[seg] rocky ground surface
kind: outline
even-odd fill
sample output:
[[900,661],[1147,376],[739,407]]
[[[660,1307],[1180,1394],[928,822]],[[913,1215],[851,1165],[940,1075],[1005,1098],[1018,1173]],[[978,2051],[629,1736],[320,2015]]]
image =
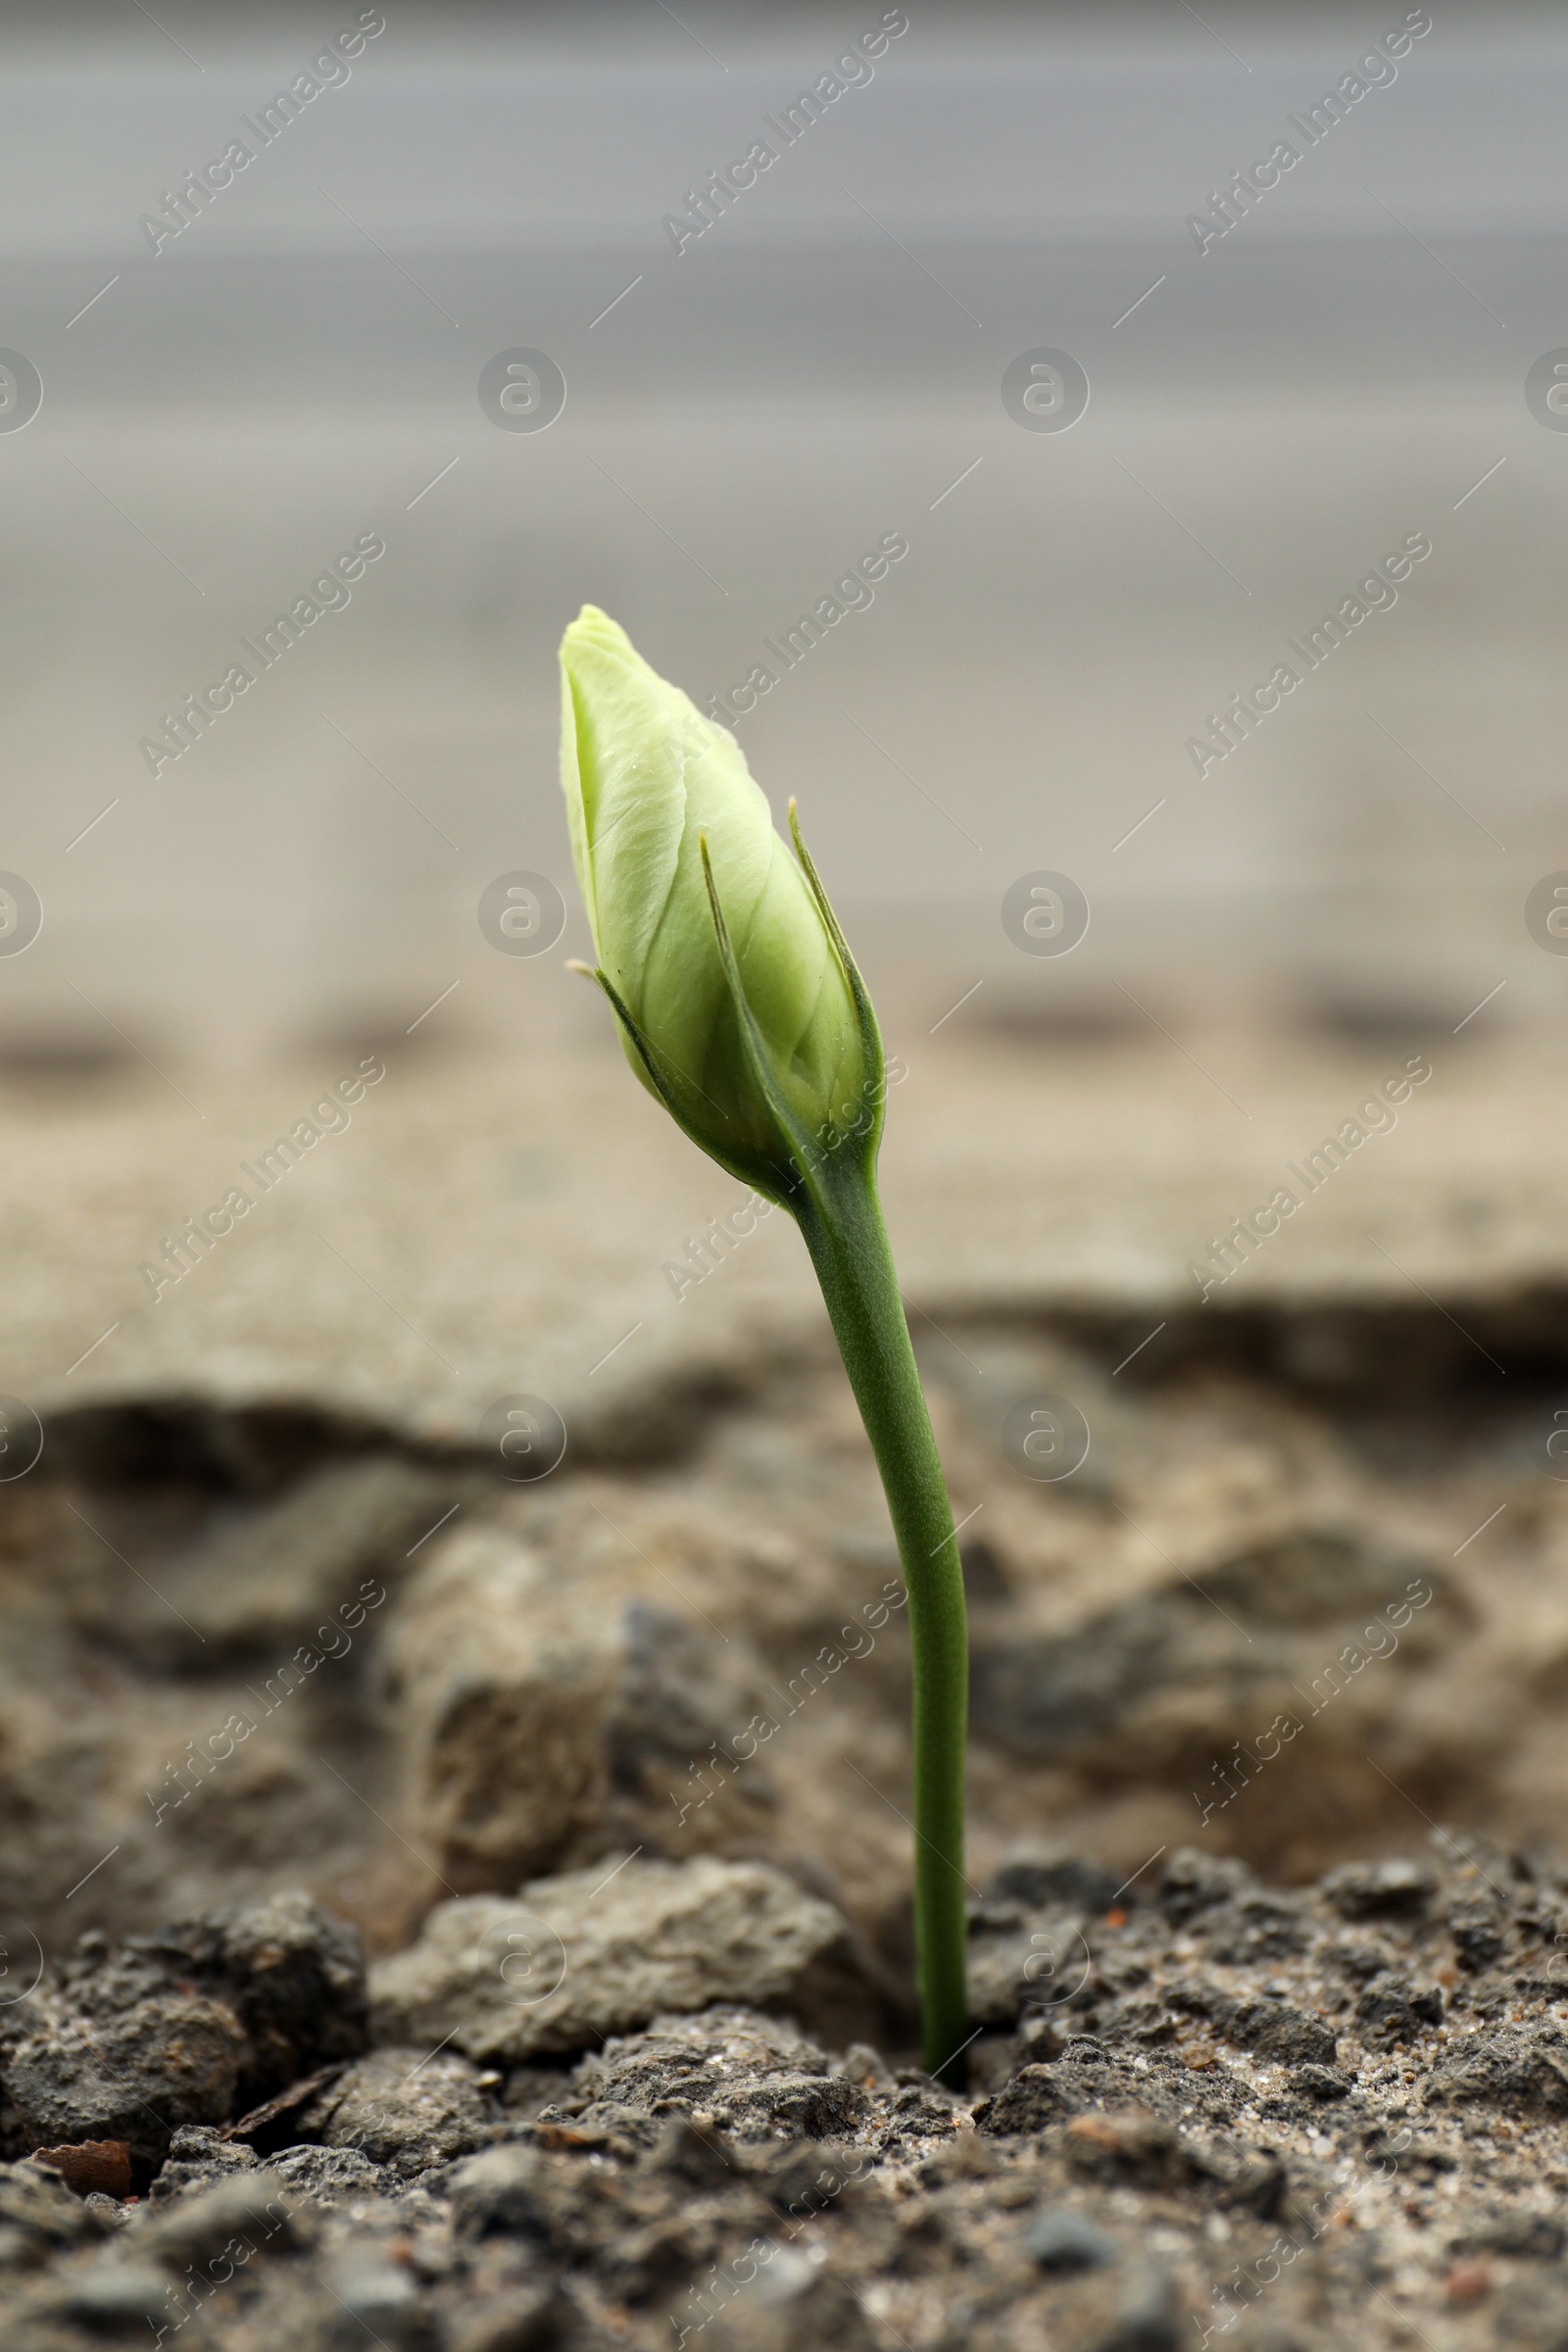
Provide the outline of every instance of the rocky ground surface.
[[[451,2348],[664,2342],[1027,2346],[1152,2352],[1172,2344],[1568,2347],[1568,1274],[1542,1075],[1435,1049],[1424,1091],[1205,1303],[1184,1268],[1405,1053],[1209,1059],[1239,1091],[1233,1115],[1177,1058],[1004,1054],[941,1037],[912,1056],[886,1161],[911,1322],[958,1519],[972,1632],[973,2095],[956,2101],[914,2068],[905,1595],[865,1441],[783,1220],[717,1242],[735,1199],[611,1067],[533,1081],[400,1060],[237,1229],[152,1300],[136,1270],[283,1123],[293,1092],[159,1112],[132,1092],[15,1102],[0,1150],[0,1254],[12,1272],[0,1457],[0,2341]],[[520,1477],[484,1416],[519,1393],[559,1408],[568,1445],[548,1478]],[[1049,1433],[1083,1427],[1066,1475]]]
[[[630,1850],[674,1862],[706,1853],[777,1865],[847,1917],[895,1994],[908,1984],[907,1643],[899,1568],[862,1432],[826,1341],[804,1335],[709,1389],[674,1432],[620,1459],[571,1452],[549,1479],[514,1484],[481,1455],[293,1412],[161,1399],[54,1420],[43,1459],[0,1490],[0,1922],[15,1972],[89,1928],[142,1930],[285,1884],[302,1886],[393,1951],[441,1898],[493,1895]],[[1043,1829],[1125,1875],[1187,1839],[1298,1881],[1338,1861],[1421,1841],[1434,1819],[1554,1852],[1568,1790],[1568,1489],[1548,1448],[1568,1388],[1550,1295],[1464,1302],[1463,1333],[1439,1304],[1169,1311],[1162,1327],[1088,1309],[913,1321],[957,1517],[971,1605],[973,1856],[982,1877]],[[1091,1446],[1070,1477],[1040,1481],[1004,1440],[1008,1416],[1045,1397],[1081,1411]]]
[[677,2344],[1152,2352],[1221,2340],[1259,2352],[1428,2345],[1435,2352],[1554,2352],[1568,2337],[1568,1880],[1485,1844],[1439,1836],[1431,1857],[1344,1866],[1291,1892],[1191,1847],[1161,1856],[1130,1886],[1097,1865],[1043,1853],[1004,1865],[971,1905],[978,2031],[966,2094],[948,2091],[886,2044],[830,2031],[877,2005],[841,1917],[765,1865],[638,1862],[441,1906],[409,1952],[363,1972],[355,1934],[304,1895],[275,1897],[114,1944],[93,1932],[7,2009],[0,2043],[8,2163],[0,2166],[4,2341],[18,2352],[84,2352],[107,2341],[330,2352],[367,2343],[420,2352],[523,2352]]

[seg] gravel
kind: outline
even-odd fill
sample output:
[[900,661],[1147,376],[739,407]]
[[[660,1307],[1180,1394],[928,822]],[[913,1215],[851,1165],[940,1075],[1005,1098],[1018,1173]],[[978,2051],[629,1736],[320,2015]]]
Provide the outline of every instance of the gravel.
[[[0,2167],[0,2240],[9,2352],[76,2352],[160,2330],[229,2352],[378,2341],[411,2352],[558,2352],[690,2342],[782,2352],[820,2346],[1150,2352],[1219,2340],[1258,2352],[1560,2347],[1568,2297],[1568,1884],[1508,1853],[1438,1834],[1431,1858],[1360,1865],[1286,1895],[1234,1862],[1178,1849],[1115,1905],[1090,1863],[998,1871],[972,1909],[975,1961],[1017,1948],[1017,1936],[1075,1938],[1088,1965],[1047,1990],[1020,1977],[1010,2015],[979,2032],[963,2096],[864,2040],[833,2049],[784,2015],[734,2002],[667,2013],[541,2066],[385,2043],[340,2064],[327,2083],[260,2127],[236,2114],[172,2125],[139,2193],[80,2195],[30,2156]],[[168,2028],[156,1994],[124,1999],[189,1929],[117,1948],[96,1937],[38,1989],[49,2015],[120,2018],[125,2063],[153,2071]],[[75,2061],[57,2036],[20,2039],[4,2059],[35,2095],[54,2063],[57,2101],[74,2095]]]

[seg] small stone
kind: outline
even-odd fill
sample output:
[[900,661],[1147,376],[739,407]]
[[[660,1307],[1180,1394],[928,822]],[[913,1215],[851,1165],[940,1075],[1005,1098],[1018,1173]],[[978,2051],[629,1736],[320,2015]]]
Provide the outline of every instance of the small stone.
[[1364,2027],[1387,2041],[1417,2039],[1423,2028],[1441,2023],[1443,2016],[1443,1997],[1438,1988],[1417,1989],[1404,1978],[1392,1972],[1383,1972],[1366,1985],[1355,2004],[1355,2017]]
[[1540,2213],[1518,2212],[1501,2215],[1449,2241],[1449,2251],[1462,2255],[1493,2254],[1556,2261],[1568,2243],[1568,2229],[1554,2217]]
[[1504,2026],[1492,2035],[1472,2034],[1450,2047],[1423,2083],[1421,2098],[1428,2107],[1479,2106],[1520,2117],[1568,2114],[1568,2069],[1563,2052],[1544,2033]]
[[344,2068],[341,2061],[318,2070],[257,2106],[249,2109],[225,2129],[226,2135],[234,2141],[274,2145],[288,2139],[295,2121],[318,2095],[340,2078]]
[[[698,2011],[718,2000],[813,2012],[818,2003],[871,2010],[870,1994],[857,1975],[844,1921],[838,1913],[771,1866],[702,1857],[679,1865],[635,1859],[610,1875],[601,1867],[533,1883],[516,1901],[483,1895],[439,1904],[427,1917],[417,1943],[372,1971],[377,2038],[430,2048],[445,2041],[475,2060],[512,2064],[540,2051],[576,2049],[648,2023],[662,2010]],[[526,1954],[527,1981],[518,1974],[517,1956]]]
[[853,2042],[845,2053],[842,2070],[849,2079],[867,2087],[877,2085],[886,2086],[892,2082],[893,2077],[885,2060],[877,2049],[865,2042]]
[[662,2134],[657,2121],[672,2114],[684,2117],[692,2111],[689,2100],[656,2099],[646,2112],[608,2099],[589,2103],[571,2121],[564,2120],[564,2111],[544,2109],[535,2121],[530,2136],[534,2145],[552,2150],[612,2155],[628,2161],[654,2150]]
[[865,2168],[865,2150],[851,2143],[834,2146],[811,2143],[799,2143],[783,2150],[765,2174],[766,2191],[775,2210],[801,2227],[836,2203]]
[[43,2009],[36,2026],[5,2053],[0,2076],[34,2144],[54,2146],[103,2138],[125,2139],[134,2165],[153,2169],[163,2158],[172,2130],[181,2123],[219,2123],[230,2114],[247,2044],[231,2010],[193,1992],[159,1992],[102,2014],[81,2016],[58,1998]]
[[[726,2103],[743,2136],[761,2126],[776,2135],[816,2139],[836,2137],[852,2131],[867,2111],[867,2093],[844,2077],[784,2074],[754,2085],[726,2092]],[[927,2129],[922,2112],[917,2121]],[[945,2113],[944,2121],[951,2124],[951,2115]]]
[[1339,2100],[1349,2095],[1352,2085],[1348,2077],[1329,2067],[1315,2064],[1306,2064],[1294,2069],[1291,2076],[1291,2086],[1301,2095],[1319,2101]]
[[1490,2294],[1494,2283],[1494,2274],[1491,2265],[1478,2259],[1459,2263],[1448,2274],[1444,2283],[1445,2298],[1450,2305],[1471,2306],[1483,2300]]
[[1327,2023],[1285,2004],[1262,1999],[1224,2004],[1216,2020],[1234,2041],[1261,2057],[1289,2066],[1312,2065],[1321,2068],[1333,2067],[1339,2054],[1336,2036]]
[[824,2053],[787,2022],[740,2008],[714,2007],[695,2017],[661,2017],[647,2033],[607,2042],[603,2051],[584,2058],[576,2073],[576,2095],[561,2103],[560,2115],[604,2114],[610,2105],[650,2115],[712,2109],[719,2100],[728,2111],[743,2093],[784,2077],[826,2076],[832,2071]]
[[368,2046],[368,2007],[363,1951],[357,1930],[303,1891],[285,1890],[258,1900],[220,1907],[192,1923],[166,1928],[153,1936],[127,1938],[126,1951],[164,1961],[178,1975],[192,1977],[200,1990],[233,2010],[249,2040],[236,2092],[243,2111],[270,2098],[327,2064],[357,2056]]
[[653,2170],[670,2175],[699,2188],[728,2185],[737,2179],[737,2164],[713,2130],[710,2119],[706,2123],[694,2115],[675,2115],[668,2118],[651,2161]]
[[577,2307],[550,2275],[519,2275],[514,2268],[501,2292],[487,2293],[481,2284],[466,2290],[461,2314],[448,2318],[442,2340],[444,2352],[558,2352],[574,2341],[578,2326]]
[[1024,2233],[1024,2249],[1038,2266],[1049,2272],[1069,2272],[1109,2266],[1121,2258],[1117,2242],[1082,2213],[1067,2206],[1048,2209],[1032,2223]]
[[465,2155],[483,2144],[500,2112],[477,2083],[477,2071],[468,2061],[449,2051],[430,2056],[428,2048],[395,2047],[378,2049],[357,2061],[306,2110],[299,2128],[333,2148],[351,2148],[405,2178]]
[[287,2187],[328,2208],[372,2196],[392,2195],[401,2184],[398,2177],[375,2165],[356,2148],[332,2148],[310,2144],[288,2148],[270,2161],[269,2168]]
[[1307,1949],[1312,1938],[1309,1926],[1299,1907],[1287,1900],[1261,1890],[1244,1895],[1215,1917],[1210,1929],[1209,1957],[1224,1966],[1250,1967],[1262,1962],[1293,1957]]
[[368,2342],[379,2343],[389,2352],[398,2352],[427,2339],[427,2315],[422,2297],[406,2270],[376,2249],[354,2247],[337,2260],[328,2275],[328,2289],[338,2310],[329,2324],[332,2352],[357,2352]]
[[227,2138],[219,2128],[207,2126],[183,2126],[172,2134],[169,2155],[151,2185],[150,2197],[154,2205],[235,2173],[257,2169],[259,2161],[253,2148],[241,2141]]
[[0,2060],[0,2081],[32,2143],[65,2148],[91,2140],[125,2140],[134,2179],[156,2170],[178,2127],[219,2124],[310,2067],[363,2049],[368,2033],[363,1962],[357,1933],[303,1893],[287,1893],[228,1907],[111,1946],[101,1936],[80,1940],[74,1955],[12,2025]]
[[1388,1951],[1374,1944],[1344,1937],[1338,1938],[1322,1947],[1322,1958],[1325,1965],[1332,1965],[1354,1983],[1364,1984],[1390,1969],[1391,1956]]
[[170,2319],[171,2279],[151,2264],[109,2256],[70,2282],[63,2301],[68,2314],[96,2331],[150,2325]]
[[985,1889],[987,1899],[1018,1905],[1026,1909],[1067,1910],[1098,1916],[1107,1910],[1120,1890],[1122,1883],[1115,1873],[1075,1857],[1033,1860],[1026,1857],[1009,1861],[995,1873]]
[[0,2267],[30,2268],[44,2261],[53,2249],[77,2246],[102,2234],[105,2226],[99,2214],[68,2188],[58,2172],[27,2162],[0,2165],[0,2239],[5,2247]]
[[1252,1887],[1254,1881],[1243,1862],[1232,1858],[1211,1856],[1190,1846],[1178,1848],[1169,1856],[1155,1896],[1162,1911],[1178,1926],[1189,1924]]
[[463,2160],[447,2177],[454,2231],[460,2239],[474,2241],[498,2236],[525,2238],[546,2246],[551,2240],[554,2226],[540,2186],[541,2159],[533,2146],[520,2143],[502,2143]]
[[1180,2289],[1171,2274],[1159,2266],[1150,2266],[1135,2276],[1108,2329],[1093,2339],[1092,2352],[1176,2352],[1190,2340]]
[[1413,1920],[1423,1917],[1437,1891],[1438,1881],[1429,1867],[1400,1856],[1374,1863],[1352,1863],[1327,1874],[1322,1883],[1323,1897],[1347,1920],[1389,1919]]
[[1468,1974],[1478,1974],[1493,1966],[1503,1954],[1507,1941],[1506,1926],[1494,1901],[1489,1897],[1456,1899],[1446,1908],[1446,1921],[1454,1943],[1457,1965]]
[[672,1593],[643,1562],[634,1517],[614,1550],[564,1535],[523,1543],[497,1526],[457,1522],[431,1544],[385,1631],[389,1678],[410,1783],[411,1817],[446,1884],[461,1893],[514,1886],[602,1853],[619,1836],[626,1846],[661,1846],[692,1816],[685,1837],[709,1846],[765,1824],[772,1791],[764,1751],[754,1746],[744,1768],[717,1762],[705,1778],[695,1760],[727,1755],[727,1743],[770,1699],[743,1663],[750,1653],[702,1617],[668,1606]]
[[138,2244],[175,2268],[212,2261],[236,2238],[257,2252],[290,2252],[307,2243],[312,2233],[310,2222],[284,2192],[283,2182],[271,2169],[259,2169],[220,2181],[152,2211],[138,2230]]
[[1066,2116],[1076,2113],[1081,2103],[1080,2095],[1066,2084],[1056,2067],[1037,2064],[1025,2066],[996,2098],[975,2111],[975,2129],[990,2136],[1007,2136],[1037,2132]]
[[122,2199],[129,2195],[131,2186],[130,2149],[127,2140],[89,2140],[34,2151],[32,2162],[57,2172],[77,2196],[85,2197],[95,2192]]
[[1094,2113],[1077,2116],[1066,2128],[1065,2150],[1069,2164],[1078,2172],[1152,2188],[1182,2188],[1207,2177],[1207,2171],[1170,2125],[1141,2112]]

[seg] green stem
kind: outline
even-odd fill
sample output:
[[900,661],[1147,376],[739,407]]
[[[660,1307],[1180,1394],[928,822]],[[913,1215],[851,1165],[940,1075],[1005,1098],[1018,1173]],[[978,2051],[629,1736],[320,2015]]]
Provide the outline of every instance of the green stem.
[[967,1633],[962,1576],[952,1511],[915,1362],[873,1175],[865,1168],[845,1164],[812,1189],[817,1197],[794,1204],[881,1476],[906,1583],[912,1659],[915,1926],[925,2062],[929,2072],[956,2089],[964,2085],[969,2029],[965,1984],[964,1772],[967,1690]]

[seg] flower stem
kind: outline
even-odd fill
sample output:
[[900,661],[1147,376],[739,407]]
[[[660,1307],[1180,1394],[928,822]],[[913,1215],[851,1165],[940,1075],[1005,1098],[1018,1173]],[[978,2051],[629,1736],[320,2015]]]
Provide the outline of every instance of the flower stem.
[[915,1926],[924,2056],[928,2072],[956,2089],[964,2084],[969,2028],[965,1984],[964,1773],[967,1690],[967,1638],[963,1583],[952,1510],[917,1372],[874,1178],[863,1165],[841,1164],[809,1199],[792,1202],[814,1266],[848,1374],[881,1475],[907,1590],[912,1664]]

